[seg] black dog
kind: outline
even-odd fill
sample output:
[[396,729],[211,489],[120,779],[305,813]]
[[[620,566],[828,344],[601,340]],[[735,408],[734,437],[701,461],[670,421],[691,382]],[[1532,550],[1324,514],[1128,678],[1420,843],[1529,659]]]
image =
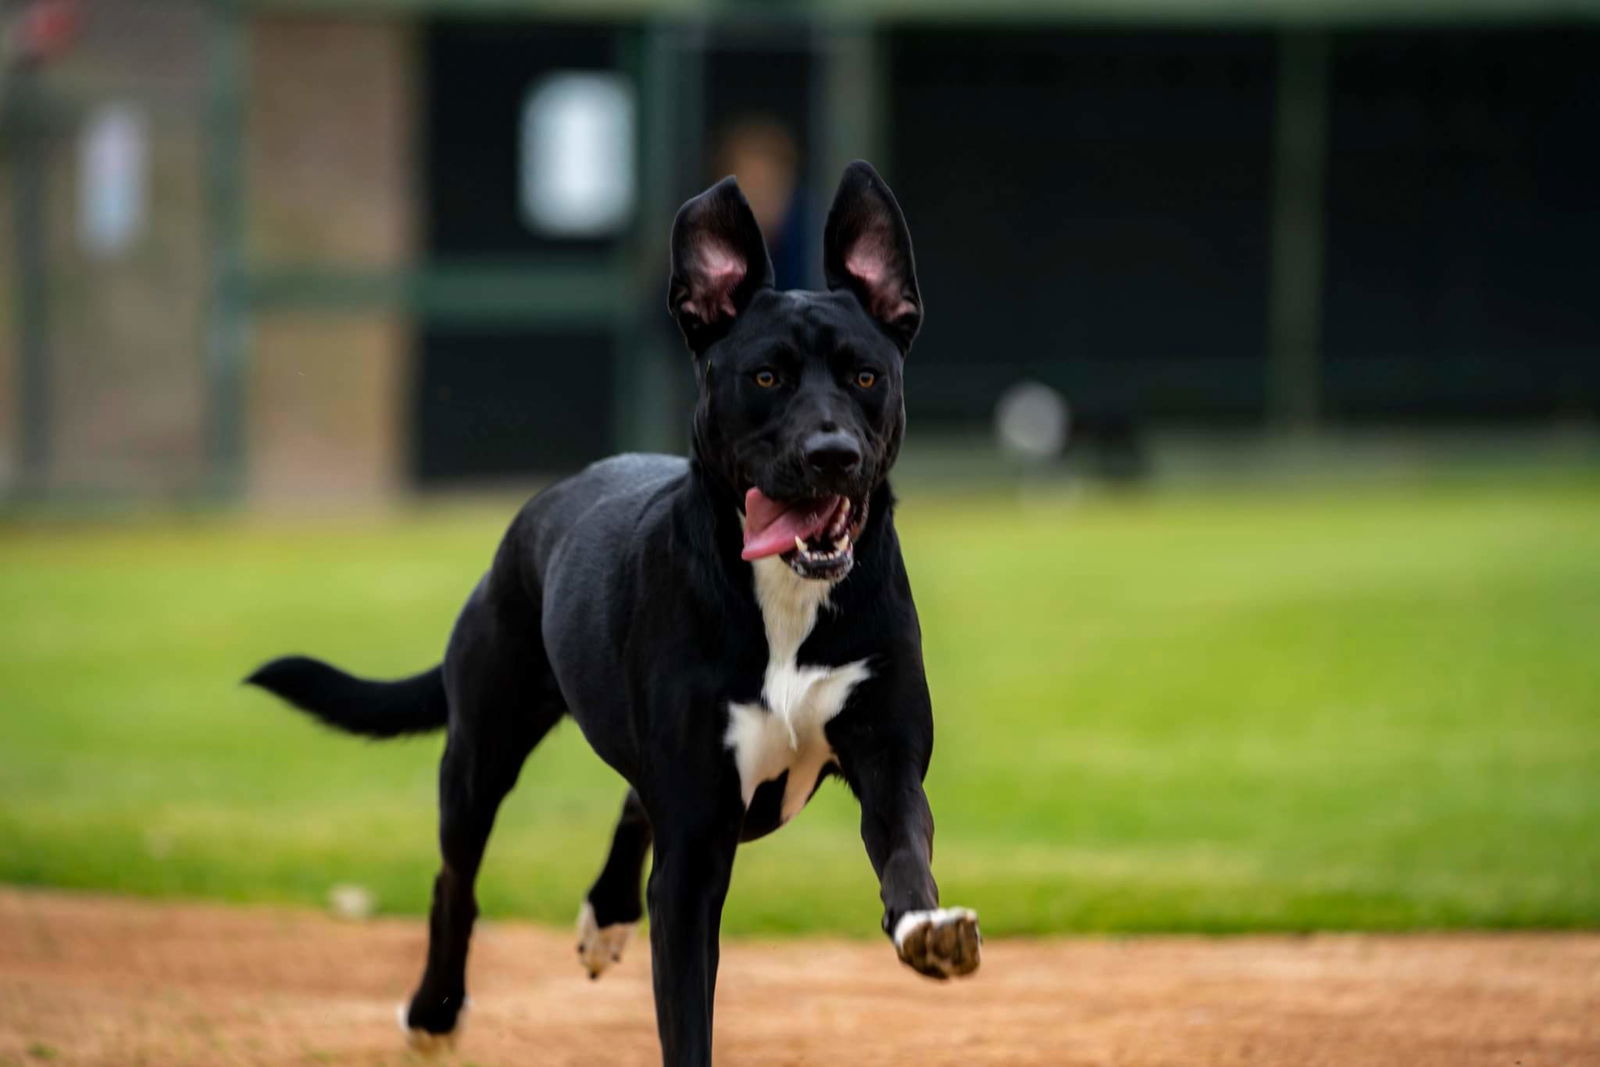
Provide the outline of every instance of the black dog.
[[249,679],[332,725],[378,738],[447,727],[440,781],[442,868],[435,882],[426,970],[404,1018],[419,1045],[453,1034],[465,1001],[464,966],[476,909],[473,884],[497,809],[534,745],[568,712],[598,754],[631,784],[607,861],[581,909],[579,954],[593,977],[618,958],[627,933],[641,916],[640,883],[646,852],[654,847],[648,893],[658,1027],[666,1065],[709,1064],[721,913],[738,842],[763,836],[799,812],[827,773],[840,774],[861,801],[864,846],[881,883],[884,927],[904,963],[935,979],[968,974],[979,965],[977,916],[968,909],[941,909],[930,865],[933,823],[922,785],[934,740],[918,622],[892,518],[893,499],[885,479],[903,438],[902,364],[923,317],[908,231],[892,193],[867,163],[847,167],[824,229],[827,292],[775,292],[766,245],[737,183],[730,177],[685,204],[674,223],[669,304],[692,352],[699,386],[691,460],[639,454],[608,459],[542,492],[522,508],[456,623],[442,666],[399,682],[367,682],[305,657],[277,659]]

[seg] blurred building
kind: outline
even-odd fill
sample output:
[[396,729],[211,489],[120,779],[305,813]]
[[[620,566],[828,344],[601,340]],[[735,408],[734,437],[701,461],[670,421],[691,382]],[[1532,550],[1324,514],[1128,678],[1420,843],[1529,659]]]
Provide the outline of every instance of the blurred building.
[[411,487],[529,478],[626,446],[682,449],[689,377],[663,308],[666,228],[678,203],[731,164],[763,188],[763,221],[786,276],[814,275],[819,225],[840,166],[855,155],[874,159],[896,189],[912,223],[929,315],[909,393],[919,434],[985,425],[998,395],[1023,377],[1062,389],[1086,426],[1184,424],[1302,430],[1359,424],[1522,423],[1595,418],[1600,408],[1600,148],[1600,6],[1585,0],[990,0],[877,0],[703,5],[683,0],[31,0],[6,8],[0,207],[0,487],[9,493],[377,497]]

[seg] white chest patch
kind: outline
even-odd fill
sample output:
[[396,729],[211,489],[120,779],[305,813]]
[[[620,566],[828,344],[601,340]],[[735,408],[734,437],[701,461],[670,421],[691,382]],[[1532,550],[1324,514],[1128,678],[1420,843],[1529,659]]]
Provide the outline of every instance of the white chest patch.
[[785,823],[805,805],[821,772],[834,757],[822,728],[843,708],[853,688],[871,675],[864,659],[837,667],[798,666],[796,658],[832,588],[829,583],[799,578],[779,556],[761,558],[752,563],[757,599],[763,616],[769,650],[760,703],[730,702],[725,744],[733,751],[746,807],[750,803],[758,785],[788,772],[780,816]]

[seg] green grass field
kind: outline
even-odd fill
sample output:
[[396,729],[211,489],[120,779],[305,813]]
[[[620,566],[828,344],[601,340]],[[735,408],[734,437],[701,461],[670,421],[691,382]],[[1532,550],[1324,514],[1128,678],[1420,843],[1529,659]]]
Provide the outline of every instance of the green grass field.
[[[1600,482],[1579,477],[1544,481],[1032,500],[907,492],[900,518],[921,609],[940,735],[929,786],[939,826],[935,863],[946,900],[979,907],[988,932],[1600,926]],[[236,680],[264,657],[306,650],[370,675],[408,672],[436,661],[456,608],[486,563],[512,507],[438,509],[400,518],[303,522],[210,518],[0,526],[0,881],[195,897],[321,904],[335,882],[369,886],[385,911],[422,911],[434,863],[432,788],[439,738],[374,745],[323,731]],[[567,723],[535,754],[502,814],[480,887],[486,913],[567,924],[601,858],[622,787]],[[834,783],[789,828],[741,851],[725,927],[730,932],[876,933],[877,889],[857,837],[854,801]]]

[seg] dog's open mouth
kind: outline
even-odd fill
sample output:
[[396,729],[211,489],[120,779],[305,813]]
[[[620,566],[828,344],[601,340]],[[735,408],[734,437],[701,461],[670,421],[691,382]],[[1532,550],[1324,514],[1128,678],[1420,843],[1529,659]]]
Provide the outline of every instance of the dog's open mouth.
[[835,580],[843,576],[852,565],[854,545],[864,526],[867,510],[866,501],[854,501],[844,496],[831,496],[808,500],[776,501],[753,487],[746,495],[742,558],[749,561],[779,554],[801,578]]

